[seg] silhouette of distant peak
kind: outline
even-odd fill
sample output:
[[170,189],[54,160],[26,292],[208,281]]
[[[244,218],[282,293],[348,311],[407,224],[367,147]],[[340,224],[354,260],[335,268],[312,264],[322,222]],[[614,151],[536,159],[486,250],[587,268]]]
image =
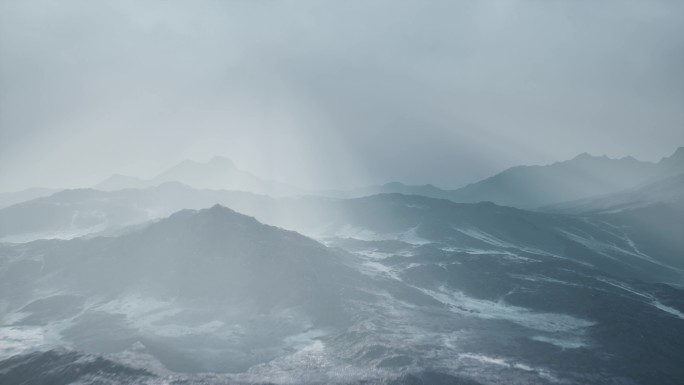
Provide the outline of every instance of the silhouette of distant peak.
[[562,163],[577,161],[629,161],[642,162],[631,156],[627,156],[620,158],[614,158],[610,157],[605,154],[601,155],[594,155],[584,152],[580,154],[569,160],[564,162],[559,162]]
[[229,208],[219,204],[216,204],[208,208],[197,210],[182,210],[170,216],[167,220],[185,220],[185,218],[208,219],[210,218],[215,221],[228,221],[243,220],[251,222],[258,223],[258,221],[252,217],[239,213]]
[[594,159],[598,158],[600,157],[596,156],[590,154],[586,152],[582,152],[584,153],[579,154],[570,160],[577,160]]

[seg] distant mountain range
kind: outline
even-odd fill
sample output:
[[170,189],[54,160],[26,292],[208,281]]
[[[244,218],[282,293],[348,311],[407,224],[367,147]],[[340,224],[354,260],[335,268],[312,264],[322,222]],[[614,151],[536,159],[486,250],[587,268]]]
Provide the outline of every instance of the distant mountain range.
[[[684,263],[677,256],[684,252],[684,244],[676,233],[684,230],[684,212],[663,203],[626,209],[623,216],[613,213],[587,213],[581,218],[527,211],[489,203],[459,204],[446,200],[414,195],[386,194],[350,199],[317,197],[275,198],[243,192],[216,190],[197,190],[178,183],[169,183],[149,189],[106,192],[95,190],[70,190],[0,210],[0,240],[18,242],[42,238],[70,238],[87,235],[117,235],[185,208],[204,208],[218,203],[255,217],[264,223],[298,231],[322,240],[330,237],[427,243],[455,243],[462,247],[484,247],[490,244],[533,249],[556,254],[580,248],[585,252],[576,252],[575,257],[610,266],[613,273],[635,274],[645,280],[684,283],[678,269],[684,269]],[[650,220],[650,231],[632,231],[640,225],[639,215]],[[630,244],[637,235],[645,238],[637,244]],[[622,261],[616,264],[607,254]],[[641,210],[640,214],[629,214],[635,209]],[[648,249],[648,258],[641,254]]]
[[485,180],[454,191],[450,194],[450,199],[460,202],[491,201],[498,204],[523,208],[533,208],[545,205],[624,190],[647,182],[679,174],[684,170],[684,147],[680,147],[674,154],[657,163],[643,162],[630,157],[614,159],[583,154],[571,160],[546,166],[521,166],[512,168]]
[[157,186],[144,189],[127,189],[112,191],[103,191],[91,189],[64,190],[49,196],[35,199],[8,207],[0,210],[0,241],[13,242],[23,242],[39,239],[68,239],[93,234],[111,233],[128,226],[137,225],[164,217],[181,210],[206,208],[218,203],[247,208],[251,205],[266,208],[273,198],[240,191],[218,190],[198,190],[177,182],[168,182]]
[[678,175],[684,172],[684,147],[680,147],[671,156],[664,158],[658,163],[640,161],[630,157],[618,159],[582,154],[570,160],[543,166],[521,166],[513,167],[491,177],[455,190],[446,190],[430,185],[407,185],[396,182],[354,190],[323,192],[327,195],[350,198],[385,193],[396,193],[420,195],[451,200],[460,203],[470,203],[489,201],[501,205],[528,209],[605,194],[615,193],[627,189],[634,188],[643,184]]
[[636,209],[662,203],[680,211],[684,212],[684,173],[676,176],[668,177],[641,186],[617,192],[541,207],[540,210],[551,212],[571,214],[604,213],[614,213],[626,210]]
[[199,189],[216,189],[244,191],[275,196],[290,195],[301,193],[300,189],[278,182],[266,180],[240,169],[229,158],[217,156],[205,163],[186,160],[172,167],[150,179],[144,179],[116,174],[94,186],[97,190],[111,191],[124,189],[153,187],[168,182],[180,182]]
[[[46,383],[169,384],[287,384],[480,385],[506,382],[514,384],[642,384],[679,385],[684,375],[684,197],[683,149],[657,163],[585,155],[547,166],[520,166],[456,191],[394,183],[359,190],[273,196],[246,191],[285,192],[289,188],[245,173],[223,157],[205,163],[183,162],[150,180],[114,176],[102,185],[113,190],[85,189],[25,192],[40,197],[0,208],[0,383],[42,384]],[[535,208],[531,211],[490,202],[456,203],[460,201],[490,201]]]
[[[327,190],[307,191],[297,187],[259,177],[238,168],[229,158],[215,157],[205,163],[186,160],[150,179],[145,179],[115,174],[94,186],[96,190],[111,191],[127,189],[144,189],[170,182],[178,182],[197,189],[228,190],[249,192],[276,197],[306,195],[316,195],[340,198],[354,198],[379,194],[396,193],[446,199],[459,203],[474,203],[488,201],[501,205],[527,209],[546,208],[559,204],[632,190],[651,183],[684,173],[684,147],[680,147],[671,155],[656,163],[640,161],[630,157],[618,159],[582,154],[570,160],[543,166],[516,166],[481,181],[457,189],[447,190],[430,184],[422,185],[408,185],[396,182],[348,190]],[[51,194],[59,190],[36,188],[13,193],[0,193],[0,208]]]

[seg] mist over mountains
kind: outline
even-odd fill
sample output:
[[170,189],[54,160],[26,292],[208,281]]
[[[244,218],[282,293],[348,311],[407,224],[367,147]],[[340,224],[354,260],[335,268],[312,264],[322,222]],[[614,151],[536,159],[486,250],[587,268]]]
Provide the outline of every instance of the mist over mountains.
[[661,0],[351,1],[267,1],[165,0],[161,1],[24,0],[0,2],[0,385],[684,385],[684,32],[684,1]]
[[616,212],[627,209],[634,209],[651,205],[655,203],[665,203],[679,210],[684,210],[684,198],[681,192],[684,191],[684,174],[680,174],[676,176],[669,177],[623,191],[595,196],[577,200],[542,207],[541,210],[546,211],[572,213],[576,213],[601,212],[605,213]]
[[[682,148],[674,154],[657,163],[583,155],[547,166],[520,166],[456,191],[397,183],[348,191],[331,191],[303,194],[238,170],[227,158],[215,158],[207,163],[184,162],[150,180],[114,176],[94,189],[67,190],[0,208],[0,383],[153,383],[190,384],[200,383],[479,384],[499,383],[503,378],[513,384],[613,384],[618,378],[626,384],[677,384],[684,375],[680,363],[684,355],[684,213],[682,205]],[[534,211],[484,201],[494,197]],[[458,198],[471,196],[482,203],[458,203]]]
[[114,175],[94,186],[95,189],[109,191],[131,188],[143,188],[156,186],[168,182],[180,182],[201,189],[217,189],[247,191],[262,194],[268,194],[277,196],[284,195],[293,195],[302,191],[291,186],[276,182],[262,179],[236,167],[232,161],[225,157],[216,156],[205,163],[194,162],[186,160],[166,170],[160,174],[148,180],[120,175]]
[[224,157],[215,157],[205,163],[184,161],[150,179],[114,175],[93,187],[99,190],[110,191],[131,188],[143,188],[156,186],[168,182],[180,182],[197,189],[235,190],[275,196],[318,195],[348,198],[384,193],[415,194],[451,200],[460,203],[471,203],[489,201],[502,205],[531,209],[554,204],[618,192],[681,174],[684,169],[684,147],[680,147],[671,155],[656,163],[640,161],[632,157],[613,159],[603,156],[594,156],[584,153],[572,159],[543,166],[516,166],[478,182],[453,190],[445,190],[433,185],[416,186],[395,182],[344,191],[330,190],[309,191],[280,183],[263,179],[240,169],[229,159]]
[[14,192],[10,192],[0,193],[0,208],[2,208],[33,199],[50,195],[58,191],[59,190],[44,188],[30,188],[30,189]]
[[415,194],[447,199],[461,203],[470,203],[489,201],[502,205],[531,209],[558,203],[622,191],[666,178],[681,175],[684,169],[684,147],[680,147],[671,155],[656,163],[640,161],[632,157],[613,159],[603,156],[594,156],[584,153],[572,159],[543,166],[518,166],[507,169],[491,177],[455,190],[443,190],[432,185],[418,186],[405,185],[398,182],[344,192],[333,192],[332,196],[355,197],[380,193],[392,193]]

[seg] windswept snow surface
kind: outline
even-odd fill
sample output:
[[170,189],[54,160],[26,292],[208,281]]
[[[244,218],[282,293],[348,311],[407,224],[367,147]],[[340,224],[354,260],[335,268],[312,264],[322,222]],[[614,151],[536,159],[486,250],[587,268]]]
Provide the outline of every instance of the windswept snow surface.
[[[0,358],[60,346],[98,354],[129,364],[141,363],[169,384],[271,383],[276,384],[391,384],[422,383],[405,376],[429,372],[446,376],[445,383],[472,381],[479,384],[640,384],[655,378],[659,384],[677,384],[681,347],[684,318],[682,292],[668,287],[620,279],[596,268],[591,258],[604,258],[619,264],[623,257],[654,263],[631,239],[612,234],[615,244],[606,243],[580,231],[560,233],[561,247],[549,247],[546,238],[536,244],[533,236],[518,242],[503,232],[481,230],[476,226],[455,226],[444,236],[410,222],[399,231],[380,233],[358,225],[331,226],[316,236],[322,245],[290,232],[277,232],[276,245],[264,256],[245,255],[244,264],[260,261],[247,282],[266,287],[281,272],[268,270],[277,260],[271,256],[285,248],[306,245],[316,252],[303,260],[300,252],[279,256],[287,259],[279,268],[292,266],[313,272],[303,278],[302,292],[309,296],[334,288],[321,302],[293,301],[289,295],[277,296],[275,304],[259,307],[248,292],[236,297],[240,308],[229,307],[222,296],[203,302],[195,297],[183,298],[175,290],[148,291],[133,289],[108,295],[89,295],[77,311],[44,322],[41,311],[31,310],[30,304],[73,293],[47,289],[60,272],[44,276],[40,273],[54,262],[44,258],[51,245],[3,245],[5,254],[0,256],[0,272],[7,280],[24,272],[40,286],[24,293],[12,302],[0,303]],[[318,323],[305,310],[325,306],[340,300],[339,322]],[[233,213],[241,222],[230,222],[233,232],[252,226],[260,231],[276,231]],[[180,266],[186,270],[227,257],[218,251]],[[145,246],[145,251],[155,250],[180,235],[167,236],[159,226],[159,242]],[[336,263],[334,272],[346,271],[341,278],[320,269],[316,263]],[[187,256],[168,248],[158,259],[170,263],[169,254],[182,261]],[[181,228],[184,236],[198,229],[203,220]],[[217,208],[205,217],[212,220],[225,214]],[[636,343],[624,339],[642,334],[649,337]],[[575,257],[578,250],[592,254],[585,259]],[[207,236],[204,228],[193,236]],[[398,228],[386,223],[376,228]],[[265,289],[260,298],[271,298]],[[39,252],[26,254],[34,246]],[[198,214],[184,213],[190,219]],[[70,253],[61,256],[69,261]]]

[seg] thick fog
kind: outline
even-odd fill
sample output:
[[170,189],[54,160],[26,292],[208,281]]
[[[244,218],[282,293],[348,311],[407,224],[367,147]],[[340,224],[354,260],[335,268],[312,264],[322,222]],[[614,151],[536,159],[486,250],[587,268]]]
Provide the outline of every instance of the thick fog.
[[342,188],[396,180],[456,187],[518,164],[543,164],[572,157],[582,152],[619,157],[630,155],[655,162],[684,143],[684,3],[675,1],[342,1],[6,1],[0,1],[0,192],[36,186],[53,187],[91,186],[115,172],[147,178],[184,159],[203,161],[215,155],[229,156],[238,166],[261,176],[308,188]]
[[684,73],[684,2],[672,0],[332,1],[196,0],[0,0],[0,384],[340,384],[430,385],[483,384],[684,384]]

